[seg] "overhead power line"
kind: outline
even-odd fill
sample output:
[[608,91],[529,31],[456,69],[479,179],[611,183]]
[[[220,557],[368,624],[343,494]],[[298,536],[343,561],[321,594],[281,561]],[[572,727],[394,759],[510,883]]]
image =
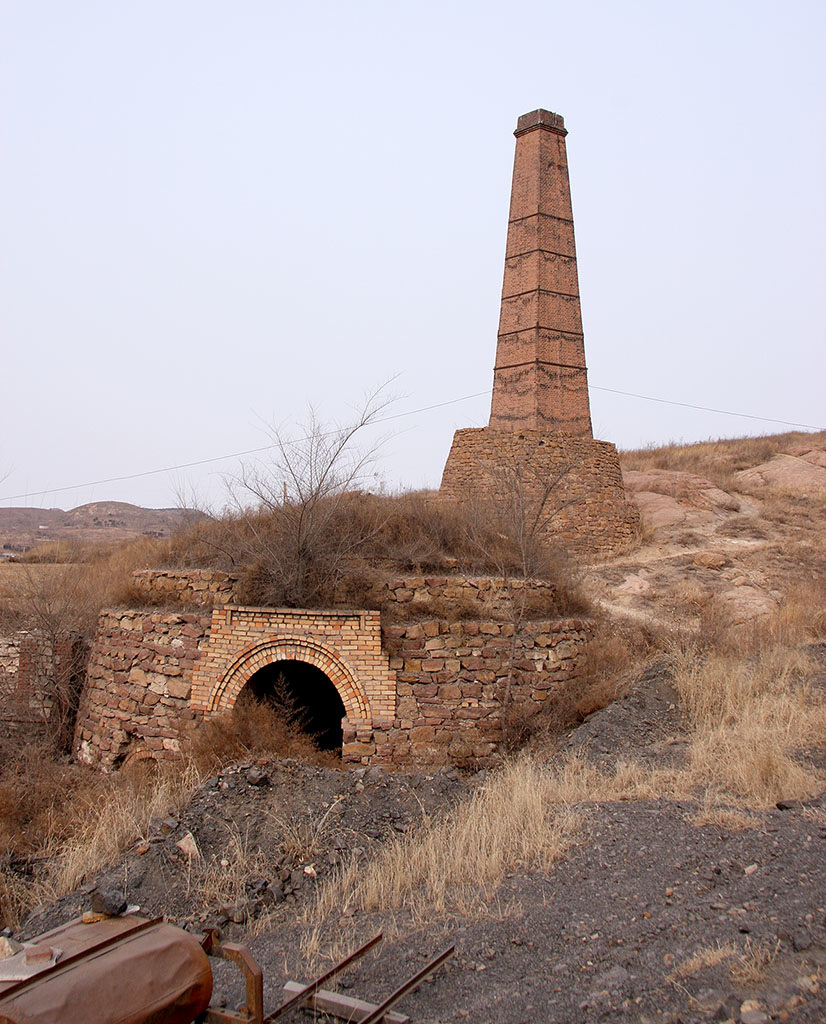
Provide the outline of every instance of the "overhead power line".
[[637,394],[610,388],[589,385],[589,390],[597,390],[657,403],[670,405],[742,418],[751,419],[771,423],[820,431],[826,430],[826,427],[788,421],[709,407]]
[[[246,450],[165,467],[38,491],[30,491],[0,498],[4,502],[69,491],[138,479],[259,454],[280,446],[280,441]],[[826,427],[749,414],[660,398],[589,384],[589,390],[595,390],[651,402],[775,424],[824,432]],[[493,389],[487,389],[481,392],[411,410],[378,417],[373,423],[387,422],[400,418],[417,415],[490,394]],[[282,442],[286,444],[298,444],[312,439],[310,435]],[[331,430],[314,436],[326,437],[336,434],[339,430]]]
[[[1,497],[0,501],[10,501],[80,489],[118,482],[123,482],[229,460],[262,453],[280,446],[281,442],[274,442],[270,444],[247,450],[170,466],[86,482],[74,485],[69,485],[37,491],[31,491],[11,496]],[[376,418],[373,423],[385,422],[406,416],[412,416],[489,394],[492,389],[420,408]],[[286,440],[282,443],[292,445],[311,440],[311,436],[307,435],[303,437]],[[332,436],[340,431],[336,429],[312,435],[316,437]]]

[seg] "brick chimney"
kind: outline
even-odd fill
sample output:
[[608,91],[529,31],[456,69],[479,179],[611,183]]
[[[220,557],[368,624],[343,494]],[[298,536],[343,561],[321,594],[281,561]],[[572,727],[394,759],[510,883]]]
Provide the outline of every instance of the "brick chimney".
[[592,437],[565,137],[567,133],[562,116],[540,108],[518,118],[507,243],[490,424],[493,430],[560,432],[579,437]]

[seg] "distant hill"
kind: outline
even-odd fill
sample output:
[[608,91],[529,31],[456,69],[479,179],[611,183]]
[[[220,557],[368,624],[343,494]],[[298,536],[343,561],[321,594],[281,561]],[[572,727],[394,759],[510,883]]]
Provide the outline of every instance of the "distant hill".
[[18,507],[0,508],[0,557],[9,557],[46,543],[73,541],[84,543],[118,541],[142,536],[167,537],[188,524],[204,516],[197,510],[172,508],[149,509],[122,502],[103,501],[86,504],[70,510]]

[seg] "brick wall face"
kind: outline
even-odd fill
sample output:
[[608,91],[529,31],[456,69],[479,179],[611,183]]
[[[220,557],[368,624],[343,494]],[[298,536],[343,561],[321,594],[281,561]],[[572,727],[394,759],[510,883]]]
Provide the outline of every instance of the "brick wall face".
[[456,432],[442,478],[441,494],[453,500],[466,500],[475,494],[481,500],[509,500],[505,490],[509,487],[513,472],[519,470],[529,502],[538,500],[545,482],[559,476],[559,482],[549,495],[546,510],[557,509],[546,530],[548,540],[558,539],[576,552],[610,552],[631,543],[639,531],[639,510],[625,496],[618,455],[614,445],[604,441],[533,431],[514,433],[486,428],[468,428]]
[[560,431],[582,438],[592,434],[565,135],[563,118],[546,111],[536,111],[519,119],[515,152],[490,424],[495,429]]
[[21,630],[10,636],[0,638],[0,722],[23,724],[46,725],[57,716],[73,721],[77,687],[75,681],[85,664],[85,646],[76,634],[64,634],[54,637],[38,632]]
[[344,732],[360,734],[392,721],[395,713],[395,676],[382,649],[380,615],[374,611],[357,612],[282,610],[234,607],[213,610],[208,641],[204,656],[195,673],[191,707],[205,715],[230,711],[242,688],[255,672],[266,665],[284,659],[305,661],[321,669],[335,685],[345,706]]

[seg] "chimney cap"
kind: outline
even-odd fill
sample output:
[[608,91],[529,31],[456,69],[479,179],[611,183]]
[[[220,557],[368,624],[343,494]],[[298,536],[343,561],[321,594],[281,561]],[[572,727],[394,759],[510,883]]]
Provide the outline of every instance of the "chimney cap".
[[544,109],[540,108],[522,115],[518,118],[517,127],[514,134],[517,138],[529,131],[539,128],[543,128],[564,136],[568,134],[564,126],[563,116]]

